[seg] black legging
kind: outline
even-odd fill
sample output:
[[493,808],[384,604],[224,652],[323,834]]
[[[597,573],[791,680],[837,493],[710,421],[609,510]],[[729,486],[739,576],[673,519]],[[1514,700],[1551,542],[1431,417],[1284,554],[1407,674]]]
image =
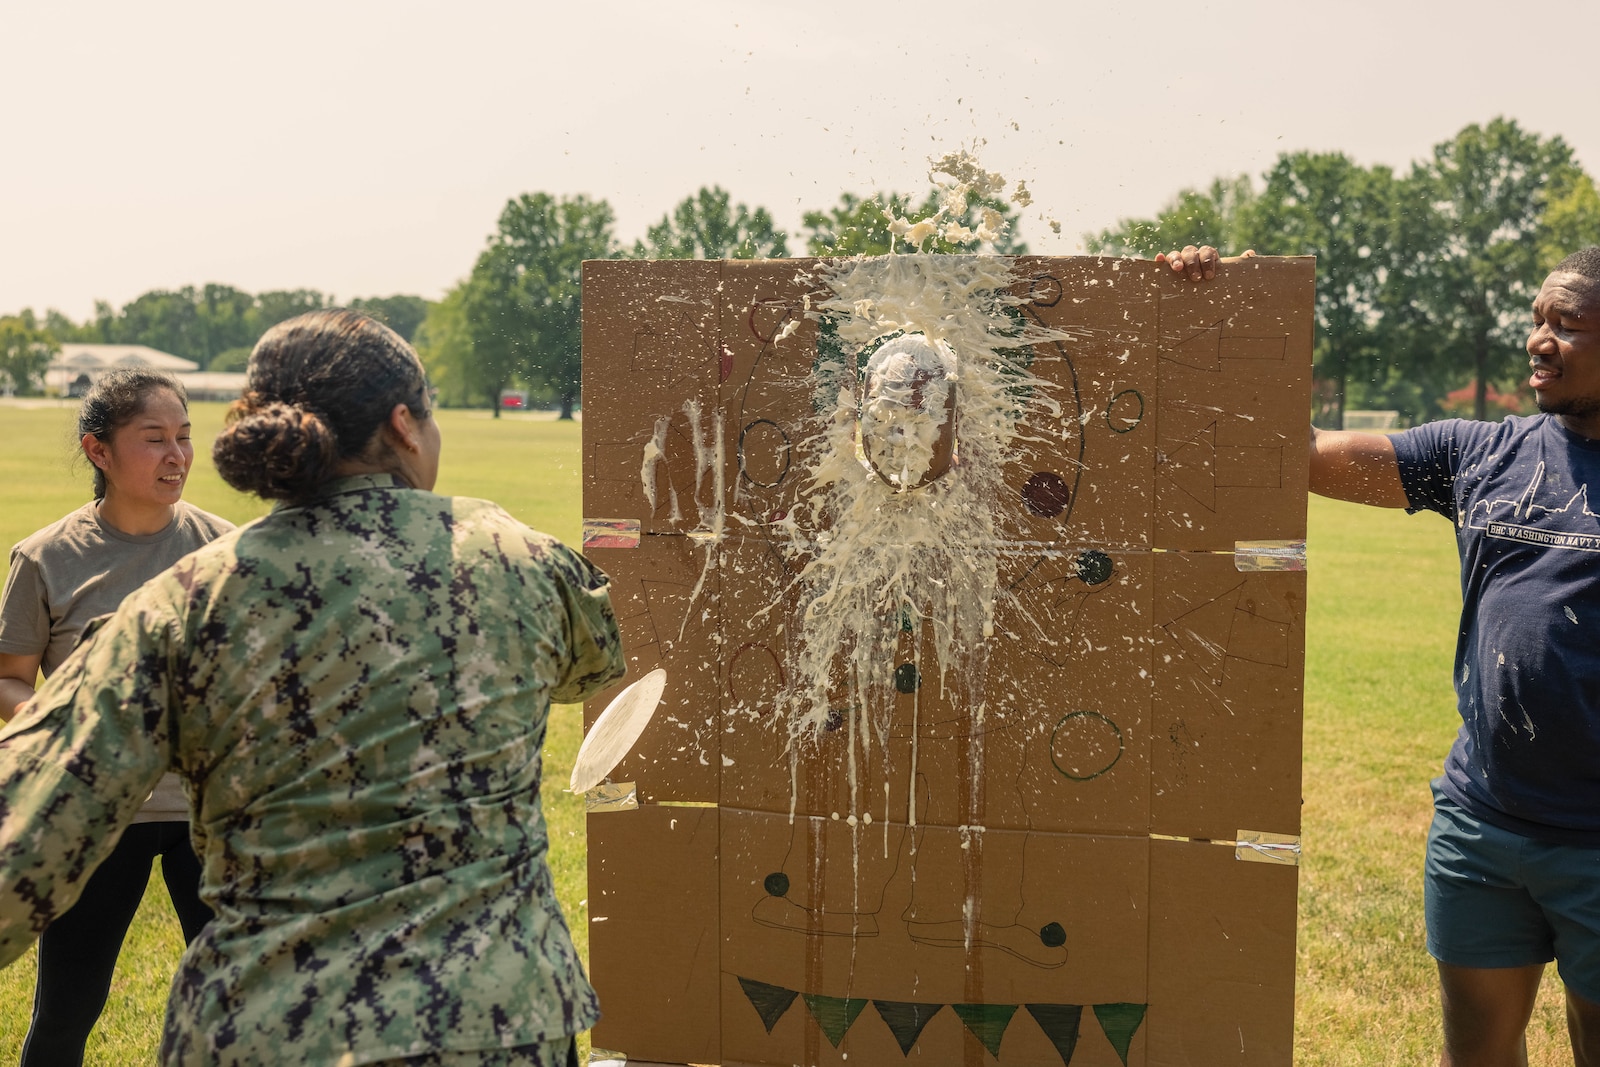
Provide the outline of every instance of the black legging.
[[39,940],[34,1010],[21,1057],[21,1067],[81,1067],[88,1038],[106,1003],[119,950],[146,890],[154,857],[161,856],[163,878],[187,943],[193,940],[213,914],[199,898],[200,865],[190,844],[188,822],[152,822],[130,825],[109,857],[94,871],[75,905],[46,928]]

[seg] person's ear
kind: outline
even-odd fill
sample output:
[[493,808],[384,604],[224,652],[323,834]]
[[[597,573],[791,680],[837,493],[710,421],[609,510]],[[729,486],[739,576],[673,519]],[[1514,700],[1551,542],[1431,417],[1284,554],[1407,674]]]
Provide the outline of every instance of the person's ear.
[[387,421],[387,427],[400,447],[409,452],[420,452],[421,440],[417,420],[406,403],[395,404]]
[[109,461],[108,450],[106,445],[92,433],[85,433],[81,439],[81,446],[85,454],[94,466],[103,470]]

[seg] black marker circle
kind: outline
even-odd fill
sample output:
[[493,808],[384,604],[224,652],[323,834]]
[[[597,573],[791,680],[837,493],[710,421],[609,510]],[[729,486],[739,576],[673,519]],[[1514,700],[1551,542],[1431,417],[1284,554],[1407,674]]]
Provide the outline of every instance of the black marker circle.
[[1119,760],[1125,747],[1121,731],[1109,718],[1097,712],[1082,710],[1069,713],[1058,722],[1051,739],[1051,760],[1058,771],[1067,778],[1076,781],[1086,781],[1096,778],[1110,770]]
[[[1114,395],[1106,406],[1104,417],[1108,426],[1113,432],[1121,434],[1130,432],[1141,423],[1145,413],[1145,404],[1141,393],[1133,389],[1126,389]],[[1129,409],[1136,407],[1136,412],[1129,414]],[[1119,409],[1123,413],[1114,415]]]
[[1060,947],[1066,943],[1066,935],[1063,927],[1058,922],[1051,922],[1042,927],[1039,933],[1041,943],[1047,947]]
[[763,882],[766,893],[774,897],[783,897],[787,894],[790,884],[788,877],[781,870],[767,875]]
[[1042,307],[1053,307],[1058,303],[1064,293],[1060,280],[1049,274],[1039,274],[1030,279],[1029,298],[1034,305]]
[[[738,460],[741,475],[752,483],[763,488],[775,488],[782,484],[791,468],[793,460],[793,446],[788,434],[781,426],[769,419],[757,419],[746,425],[741,432],[738,445]],[[781,441],[781,447],[772,449],[776,460],[771,465],[776,471],[776,477],[769,481],[757,477],[748,470],[746,451],[747,437],[757,429],[763,437],[775,432]],[[770,430],[759,429],[770,426]]]
[[1110,579],[1113,573],[1113,563],[1109,555],[1099,549],[1089,549],[1081,553],[1076,562],[1076,567],[1079,578],[1090,586],[1101,584]]
[[900,665],[895,669],[894,676],[895,687],[901,694],[910,694],[916,692],[920,685],[920,674],[915,664],[907,662]]

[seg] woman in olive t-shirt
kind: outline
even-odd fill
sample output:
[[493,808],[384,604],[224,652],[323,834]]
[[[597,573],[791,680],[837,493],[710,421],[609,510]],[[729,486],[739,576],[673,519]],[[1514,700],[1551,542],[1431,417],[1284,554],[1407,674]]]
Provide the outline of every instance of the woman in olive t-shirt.
[[[0,718],[10,719],[33,695],[38,672],[50,676],[74,648],[92,619],[113,612],[126,596],[184,556],[231,529],[232,524],[180,500],[193,455],[185,391],[170,375],[129,369],[104,375],[85,398],[77,421],[83,452],[95,469],[95,499],[14,546],[0,607]],[[82,1064],[86,1041],[106,1002],[121,944],[142,899],[156,856],[186,940],[192,940],[212,915],[197,895],[201,871],[190,842],[187,800],[176,775],[165,775],[106,861],[95,872],[75,906],[54,920],[40,937],[34,1011],[21,1058],[23,1067]]]

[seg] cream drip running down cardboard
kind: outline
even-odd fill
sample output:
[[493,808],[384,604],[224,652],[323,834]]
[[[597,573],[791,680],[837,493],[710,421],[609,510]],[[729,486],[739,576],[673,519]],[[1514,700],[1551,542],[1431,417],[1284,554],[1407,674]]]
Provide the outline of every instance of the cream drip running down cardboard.
[[[843,360],[826,361],[817,369],[824,382],[835,382],[835,407],[799,508],[809,513],[803,527],[828,531],[815,545],[791,532],[793,554],[801,566],[803,632],[789,673],[791,725],[798,737],[827,725],[845,707],[853,809],[864,812],[870,799],[855,778],[860,759],[884,743],[897,694],[882,665],[893,660],[902,627],[891,620],[932,634],[933,661],[919,668],[942,692],[957,679],[973,720],[982,721],[987,642],[993,633],[1003,472],[1025,417],[1036,412],[1053,424],[1061,413],[1049,384],[1027,372],[1022,346],[1056,338],[1054,332],[1016,317],[1012,260],[990,256],[897,255],[841,261],[823,268],[820,280],[828,292],[812,313],[827,319],[843,347]],[[860,382],[855,367],[870,352]],[[941,451],[960,462],[934,461]],[[908,822],[917,817],[908,796]]]

